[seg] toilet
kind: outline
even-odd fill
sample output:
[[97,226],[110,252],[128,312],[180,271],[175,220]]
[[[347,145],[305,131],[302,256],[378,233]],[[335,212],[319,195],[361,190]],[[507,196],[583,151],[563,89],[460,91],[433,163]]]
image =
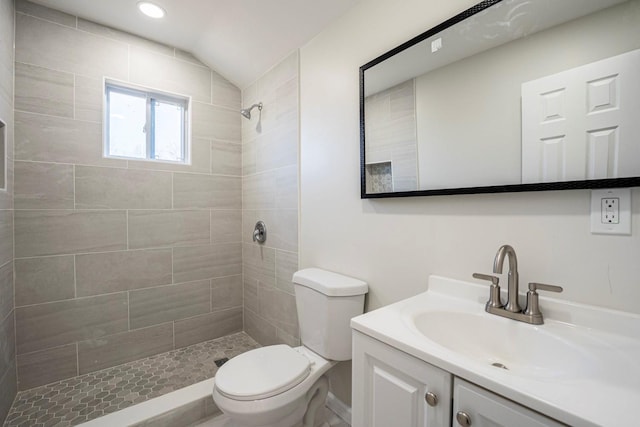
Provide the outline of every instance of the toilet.
[[350,319],[364,312],[364,296],[368,290],[367,284],[360,280],[316,268],[307,268],[294,273],[293,279],[302,346],[294,348],[287,345],[272,345],[252,350],[235,357],[219,368],[214,379],[213,398],[218,407],[229,420],[224,426],[243,427],[316,427],[327,426],[324,408],[329,386],[325,373],[338,362],[351,359],[351,340]]

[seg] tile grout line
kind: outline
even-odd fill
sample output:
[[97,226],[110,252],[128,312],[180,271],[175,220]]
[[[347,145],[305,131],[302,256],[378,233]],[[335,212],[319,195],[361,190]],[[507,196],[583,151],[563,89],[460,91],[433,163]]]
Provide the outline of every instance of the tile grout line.
[[77,288],[77,272],[76,259],[77,255],[75,253],[73,256],[73,260],[74,278],[74,298],[72,299],[76,299],[78,297]]

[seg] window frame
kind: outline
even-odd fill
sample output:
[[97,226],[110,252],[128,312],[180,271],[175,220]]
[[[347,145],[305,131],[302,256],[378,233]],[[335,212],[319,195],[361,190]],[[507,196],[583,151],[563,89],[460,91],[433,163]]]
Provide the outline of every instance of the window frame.
[[[103,157],[110,158],[183,165],[191,165],[191,134],[190,130],[191,120],[191,97],[136,85],[112,79],[105,78],[103,82]],[[133,157],[110,154],[110,96],[111,92],[144,98],[146,105],[146,122],[145,127],[146,157]],[[154,101],[170,104],[175,104],[182,107],[181,131],[182,135],[182,160],[159,159],[155,157],[155,108]]]

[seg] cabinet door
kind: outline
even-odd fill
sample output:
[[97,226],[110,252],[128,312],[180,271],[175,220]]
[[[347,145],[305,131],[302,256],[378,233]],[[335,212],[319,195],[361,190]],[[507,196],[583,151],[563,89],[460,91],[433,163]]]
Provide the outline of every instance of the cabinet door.
[[[451,389],[452,379],[449,373],[358,332],[353,331],[353,376],[352,427],[388,427],[392,426],[413,427],[438,427],[451,425]],[[432,393],[438,400],[433,406],[426,401],[426,393]]]
[[454,397],[453,426],[473,427],[559,427],[564,425],[527,408],[458,378],[454,379]]

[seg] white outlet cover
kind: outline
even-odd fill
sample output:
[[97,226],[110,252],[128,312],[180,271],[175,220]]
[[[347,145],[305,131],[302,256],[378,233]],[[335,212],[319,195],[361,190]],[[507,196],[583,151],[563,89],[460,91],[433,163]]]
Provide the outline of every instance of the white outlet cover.
[[[616,188],[614,189],[602,189],[592,190],[591,195],[591,234],[631,235],[631,188]],[[602,220],[602,210],[603,206],[602,199],[607,198],[615,198],[619,199],[619,222],[614,224],[610,223],[604,223]]]

